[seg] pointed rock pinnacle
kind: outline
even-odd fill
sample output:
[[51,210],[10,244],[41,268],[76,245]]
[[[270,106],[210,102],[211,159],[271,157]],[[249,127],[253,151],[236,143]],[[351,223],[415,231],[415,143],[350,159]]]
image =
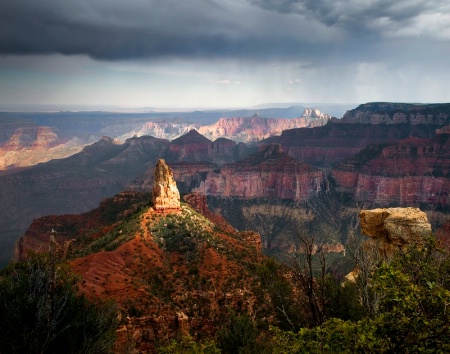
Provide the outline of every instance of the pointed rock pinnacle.
[[154,178],[153,195],[153,199],[154,209],[159,212],[165,212],[177,210],[180,210],[180,194],[177,188],[175,180],[173,178],[173,174],[170,168],[163,159],[159,159],[159,160],[155,167]]

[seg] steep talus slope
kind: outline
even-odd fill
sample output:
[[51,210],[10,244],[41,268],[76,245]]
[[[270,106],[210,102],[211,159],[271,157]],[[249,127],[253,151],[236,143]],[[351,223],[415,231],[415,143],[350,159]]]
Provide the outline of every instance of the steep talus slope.
[[223,220],[218,225],[184,204],[180,212],[166,214],[156,213],[150,205],[148,195],[129,192],[103,202],[98,209],[81,215],[55,216],[34,221],[26,235],[21,240],[22,250],[31,249],[50,237],[47,226],[54,228],[60,244],[65,240],[72,240],[60,253],[69,258],[72,269],[82,277],[78,287],[86,296],[116,299],[121,311],[123,324],[119,331],[119,344],[126,345],[129,338],[133,338],[133,343],[138,349],[151,351],[156,341],[175,337],[180,332],[180,317],[188,319],[187,331],[194,335],[200,334],[204,336],[213,334],[230,313],[256,315],[256,312],[268,306],[256,280],[255,267],[264,257],[258,248],[259,235],[252,233],[238,233]]

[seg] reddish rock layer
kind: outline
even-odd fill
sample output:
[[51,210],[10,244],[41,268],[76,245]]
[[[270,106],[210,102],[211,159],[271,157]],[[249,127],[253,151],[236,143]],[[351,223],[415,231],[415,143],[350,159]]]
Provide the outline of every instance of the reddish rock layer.
[[421,125],[399,124],[392,125],[380,124],[376,125],[360,124],[344,124],[328,123],[326,126],[307,129],[303,128],[287,130],[283,132],[281,136],[267,139],[261,142],[261,144],[274,143],[278,143],[282,146],[284,151],[299,161],[318,166],[333,166],[349,158],[370,144],[379,144],[404,139],[408,137],[417,137],[423,139],[431,138],[435,136],[435,131],[440,126],[434,125]]
[[347,191],[353,192],[358,200],[372,202],[381,205],[388,205],[394,203],[398,205],[415,205],[426,204],[432,206],[450,206],[450,140],[446,136],[428,140],[409,138],[392,145],[369,147],[351,159],[332,170],[332,176],[340,187]]
[[282,151],[279,145],[273,144],[263,148],[259,152],[240,162],[226,165],[215,171],[208,171],[206,177],[194,191],[208,195],[225,197],[232,196],[236,196],[246,198],[261,198],[263,197],[289,199],[298,201],[307,199],[311,193],[316,193],[321,187],[323,180],[322,172],[298,161],[290,157]]
[[450,249],[450,222],[446,222],[437,230],[436,231],[435,236],[443,245],[449,249]]
[[172,140],[170,145],[166,161],[177,162],[181,161],[192,162],[209,161],[221,164],[228,162],[235,161],[235,156],[239,155],[236,144],[234,141],[228,139],[220,138],[213,142],[197,132],[196,130],[193,130],[179,138]]
[[149,193],[140,193],[128,191],[117,194],[114,198],[105,199],[100,203],[99,207],[83,214],[69,215],[50,215],[34,219],[24,235],[20,238],[16,244],[14,252],[14,261],[21,261],[26,260],[29,252],[48,252],[49,239],[52,229],[56,231],[56,239],[61,246],[82,234],[90,234],[91,239],[95,240],[99,236],[109,231],[115,222],[134,212],[140,207],[147,204],[151,197]]
[[[212,336],[221,324],[221,319],[231,310],[239,314],[253,315],[256,310],[270,306],[265,302],[259,304],[255,291],[256,280],[251,271],[264,257],[260,252],[256,242],[257,234],[251,232],[239,233],[227,224],[213,224],[188,207],[183,207],[181,213],[168,215],[156,213],[149,207],[142,208],[142,203],[135,200],[148,200],[148,195],[129,193],[104,201],[99,208],[88,213],[76,216],[57,216],[35,220],[23,241],[29,250],[48,251],[48,237],[42,238],[41,231],[46,231],[50,226],[55,227],[60,242],[69,239],[75,239],[67,255],[72,258],[69,262],[72,269],[80,275],[79,290],[88,297],[114,299],[118,304],[123,320],[118,332],[117,352],[123,352],[127,344],[143,352],[154,352],[154,343],[159,340],[167,340],[185,332],[195,337],[199,332],[204,336]],[[208,215],[208,208],[201,196],[194,196],[189,199]],[[133,219],[134,228],[130,231],[126,228],[124,214]],[[122,241],[111,247],[110,243],[122,239]],[[170,239],[175,237],[177,242],[169,244]],[[263,290],[262,298],[266,298]]]

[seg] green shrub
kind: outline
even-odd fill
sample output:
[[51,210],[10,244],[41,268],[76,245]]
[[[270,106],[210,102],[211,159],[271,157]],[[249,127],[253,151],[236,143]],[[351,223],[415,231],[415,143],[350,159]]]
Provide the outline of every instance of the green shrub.
[[111,351],[115,341],[115,332],[117,324],[117,309],[112,302],[91,301],[77,293],[77,278],[72,275],[66,266],[54,264],[49,260],[48,256],[37,256],[25,263],[13,264],[0,273],[0,352],[5,353],[107,353]]

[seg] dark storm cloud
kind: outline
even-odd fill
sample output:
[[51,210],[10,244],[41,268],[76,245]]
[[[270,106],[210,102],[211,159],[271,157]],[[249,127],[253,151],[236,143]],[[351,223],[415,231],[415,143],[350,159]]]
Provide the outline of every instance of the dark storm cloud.
[[367,1],[355,0],[338,1],[332,0],[249,0],[254,4],[266,10],[282,13],[296,13],[301,14],[318,21],[328,26],[336,26],[351,29],[360,29],[366,31],[375,22],[381,19],[384,19],[400,25],[408,22],[420,15],[429,12],[449,11],[448,6],[441,5],[442,1],[424,0],[371,0]]
[[[248,16],[238,12],[232,7],[211,1],[136,0],[130,1],[107,1],[103,0],[79,1],[41,0],[37,1],[19,0],[2,0],[0,4],[0,54],[39,54],[60,53],[66,55],[85,54],[97,59],[109,60],[135,58],[147,58],[168,56],[191,57],[256,57],[264,53],[268,55],[295,55],[302,44],[302,38],[290,35],[286,35],[281,42],[279,37],[266,37],[263,32],[267,30],[260,22],[261,30],[247,32],[250,26]],[[252,9],[248,3],[247,8]]]
[[103,60],[138,59],[169,57],[195,58],[278,59],[303,59],[307,61],[320,61],[330,52],[339,53],[343,60],[355,57],[356,49],[372,58],[377,55],[372,44],[379,42],[383,32],[406,26],[420,14],[432,10],[441,11],[437,1],[397,0],[374,0],[370,1],[350,0],[343,1],[327,0],[235,0],[231,1],[203,0],[180,1],[176,0],[80,0],[72,1],[50,0],[1,0],[0,5],[0,54],[44,54],[59,53],[65,55],[80,54]]

